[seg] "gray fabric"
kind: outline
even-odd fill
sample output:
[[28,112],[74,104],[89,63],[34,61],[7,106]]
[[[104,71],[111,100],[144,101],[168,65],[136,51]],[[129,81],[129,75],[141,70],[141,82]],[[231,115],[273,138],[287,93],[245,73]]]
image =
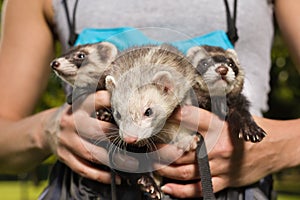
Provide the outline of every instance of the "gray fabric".
[[[137,28],[156,27],[161,29],[146,29],[146,34],[165,41],[184,39],[201,35],[219,29],[226,30],[226,17],[225,8],[223,0],[164,0],[165,1],[157,0],[146,1],[140,0],[79,0],[76,18],[76,30],[78,34],[85,27],[94,28],[107,28],[129,26]],[[272,4],[269,4],[267,0],[250,0],[252,1],[238,0],[237,26],[240,36],[236,46],[240,61],[246,72],[246,76],[245,93],[252,103],[251,110],[252,114],[261,115],[261,110],[267,110],[267,100],[269,88],[270,53],[273,36],[273,27]],[[65,13],[61,0],[53,0],[53,4],[55,12],[56,30],[65,51],[68,47],[67,43],[69,32]],[[73,8],[75,0],[69,0],[69,9],[72,17]],[[232,10],[233,4],[233,0],[228,0]]]

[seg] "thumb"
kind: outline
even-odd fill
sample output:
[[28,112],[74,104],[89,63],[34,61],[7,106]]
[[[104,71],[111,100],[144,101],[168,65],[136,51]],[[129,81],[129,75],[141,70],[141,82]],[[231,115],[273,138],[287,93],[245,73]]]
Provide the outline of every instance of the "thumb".
[[185,106],[179,107],[174,113],[172,117],[174,120],[180,123],[187,128],[194,131],[199,131],[197,132],[201,133],[204,137],[207,131],[208,131],[213,114],[212,113],[208,111],[194,106],[186,105]]
[[196,131],[202,135],[205,139],[207,151],[210,152],[214,147],[223,131],[228,131],[228,125],[225,121],[221,120],[218,116],[206,110],[197,107],[191,106],[184,106],[180,108],[174,113],[174,118],[175,120],[180,122],[181,124],[189,129]]

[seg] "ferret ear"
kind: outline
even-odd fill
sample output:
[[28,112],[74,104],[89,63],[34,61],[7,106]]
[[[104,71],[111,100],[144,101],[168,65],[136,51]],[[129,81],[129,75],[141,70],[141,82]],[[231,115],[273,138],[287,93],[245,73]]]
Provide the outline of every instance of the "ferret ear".
[[187,52],[187,57],[189,61],[194,65],[192,66],[197,66],[200,60],[202,60],[202,59],[207,57],[208,55],[207,51],[203,48],[205,47],[199,46],[194,46],[196,47],[191,47]]
[[232,57],[236,57],[237,59],[237,54],[235,50],[233,49],[227,49],[226,52],[226,54]]
[[114,60],[116,57],[118,53],[116,46],[111,43],[107,42],[100,42],[102,43],[98,43],[97,50],[98,50],[98,54],[102,62],[107,63],[108,63]]
[[107,77],[106,75],[105,82],[105,86],[108,91],[110,91],[114,90],[116,86],[116,82],[114,77],[109,75]]
[[239,63],[238,58],[238,56],[235,50],[233,49],[227,49],[225,53],[226,53],[226,56],[228,56],[232,58],[236,63]]
[[153,82],[157,84],[163,91],[164,92],[168,93],[174,89],[174,84],[171,73],[167,71],[160,71],[155,74],[153,78]]

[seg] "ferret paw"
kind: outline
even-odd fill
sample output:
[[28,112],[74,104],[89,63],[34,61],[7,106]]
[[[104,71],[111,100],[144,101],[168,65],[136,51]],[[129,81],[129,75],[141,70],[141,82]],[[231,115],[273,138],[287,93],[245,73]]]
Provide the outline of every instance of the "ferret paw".
[[96,111],[96,118],[99,120],[109,122],[113,122],[113,117],[110,110],[106,109],[100,109]]
[[189,135],[191,136],[187,136],[180,138],[178,142],[174,144],[178,147],[177,148],[181,149],[185,152],[191,151],[196,149],[197,145],[197,144],[199,141],[199,137],[196,135]]
[[245,141],[250,141],[254,143],[260,142],[266,136],[266,132],[261,128],[254,122],[245,126],[244,127],[239,134],[239,138],[244,138]]
[[160,200],[162,199],[162,195],[158,187],[155,183],[153,179],[151,177],[143,176],[139,179],[138,179],[137,183],[142,191],[147,193],[151,198],[151,199],[156,200]]

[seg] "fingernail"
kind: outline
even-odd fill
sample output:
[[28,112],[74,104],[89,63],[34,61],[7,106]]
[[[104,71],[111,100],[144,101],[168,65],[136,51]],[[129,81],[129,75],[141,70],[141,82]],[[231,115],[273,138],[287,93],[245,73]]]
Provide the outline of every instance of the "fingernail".
[[166,186],[162,186],[161,189],[164,193],[171,194],[172,193],[172,189],[170,187]]

